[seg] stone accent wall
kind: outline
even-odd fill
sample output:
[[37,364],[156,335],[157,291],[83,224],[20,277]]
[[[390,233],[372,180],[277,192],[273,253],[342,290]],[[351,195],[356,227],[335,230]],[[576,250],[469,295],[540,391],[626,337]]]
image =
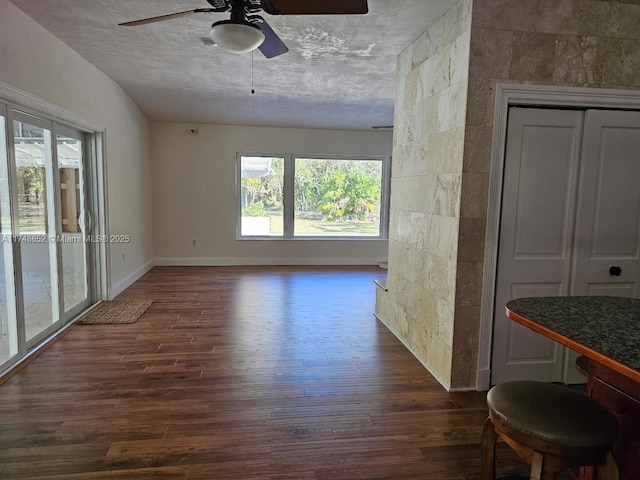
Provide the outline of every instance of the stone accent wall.
[[396,106],[391,191],[388,292],[377,291],[376,314],[438,378],[448,388],[451,378],[458,230],[463,162],[465,121],[466,117],[471,10],[471,0],[461,0],[399,56],[398,64]]
[[640,7],[639,2],[607,0],[462,0],[399,56],[398,67],[392,182],[389,253],[388,292],[378,291],[375,313],[407,346],[447,388],[474,388],[476,384],[477,360],[485,233],[494,109],[494,90],[497,82],[525,83],[598,88],[640,89]]
[[473,0],[469,82],[461,197],[456,290],[453,350],[452,387],[474,387],[476,381],[478,334],[479,330],[483,259],[494,109],[494,90],[497,82],[625,89],[640,89],[640,5],[606,0]]

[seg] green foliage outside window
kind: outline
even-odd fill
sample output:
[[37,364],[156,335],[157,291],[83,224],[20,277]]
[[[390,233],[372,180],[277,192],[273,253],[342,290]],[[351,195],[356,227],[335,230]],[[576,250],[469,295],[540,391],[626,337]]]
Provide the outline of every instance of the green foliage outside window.
[[242,207],[242,216],[246,216],[261,217],[267,216],[267,211],[263,204],[258,202],[254,203],[251,203],[246,206]]
[[[295,158],[294,200],[295,210],[326,221],[369,221],[372,215],[379,215],[382,171],[382,162],[373,160],[344,160]],[[259,178],[242,178],[242,216],[263,216],[282,209],[283,199],[283,159],[272,159],[271,173]]]
[[[244,208],[251,208],[256,209],[259,207],[252,207],[253,204],[260,204],[265,209],[280,209],[282,205],[283,185],[282,186],[283,172],[284,167],[282,159],[272,159],[271,170],[269,174],[259,178],[243,177],[241,181],[243,196],[242,203],[244,216]],[[252,215],[256,217],[262,215]]]
[[324,219],[332,221],[337,220],[356,220],[363,221],[367,220],[369,215],[378,213],[380,201],[382,163],[377,161],[309,159],[296,159],[295,166],[295,203],[296,211],[320,213]]
[[23,187],[24,194],[37,196],[44,191],[44,180],[43,169],[40,167],[30,166],[28,167],[20,167],[19,170],[18,175],[22,177]]

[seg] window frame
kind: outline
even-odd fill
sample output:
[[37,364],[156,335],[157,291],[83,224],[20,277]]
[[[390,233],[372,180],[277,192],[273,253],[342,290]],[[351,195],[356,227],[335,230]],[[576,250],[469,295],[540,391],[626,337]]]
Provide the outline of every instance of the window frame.
[[[361,155],[330,155],[279,153],[249,152],[237,152],[236,157],[235,199],[236,223],[236,240],[285,241],[297,240],[308,241],[346,241],[387,240],[389,231],[389,221],[391,162],[391,156]],[[380,223],[379,236],[346,236],[294,235],[295,211],[294,191],[295,185],[295,159],[343,160],[380,161],[382,165],[380,206]],[[284,162],[283,177],[283,235],[242,235],[241,230],[242,209],[241,204],[241,185],[242,175],[241,166],[243,157],[282,158]]]

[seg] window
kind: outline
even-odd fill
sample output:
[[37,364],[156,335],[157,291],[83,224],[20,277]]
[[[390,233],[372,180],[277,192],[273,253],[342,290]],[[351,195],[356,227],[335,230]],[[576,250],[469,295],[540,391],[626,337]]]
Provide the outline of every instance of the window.
[[256,157],[242,156],[240,163],[241,174],[240,191],[241,221],[241,236],[282,236],[284,231],[283,200],[284,176],[284,157]]
[[326,158],[286,155],[242,155],[238,156],[239,202],[240,211],[238,229],[238,238],[386,238],[388,194],[387,178],[388,160],[384,158]]
[[49,130],[41,127],[18,121],[14,121],[14,145],[18,193],[19,233],[48,233],[49,227],[47,220],[47,173],[49,169],[45,168],[48,161],[51,149],[51,135]]

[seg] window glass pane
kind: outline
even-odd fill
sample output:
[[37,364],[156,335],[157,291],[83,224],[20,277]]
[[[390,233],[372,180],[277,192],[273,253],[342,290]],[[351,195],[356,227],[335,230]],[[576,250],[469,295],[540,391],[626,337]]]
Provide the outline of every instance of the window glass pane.
[[52,147],[51,142],[51,131],[25,122],[14,121],[15,164],[17,176],[18,216],[20,240],[24,313],[24,324],[27,342],[58,321],[59,316],[57,290],[56,244],[49,240],[55,237],[55,224],[49,225],[48,219],[49,215],[47,197],[51,195],[51,202],[53,206],[53,195],[45,189],[50,180]]
[[241,189],[240,193],[241,211],[241,236],[282,236],[284,231],[283,210],[284,158],[241,156]]
[[295,158],[295,182],[294,187],[295,209],[294,236],[367,236],[376,237],[380,235],[380,213],[382,182],[382,160],[348,160]]
[[62,230],[61,235],[62,267],[63,278],[64,308],[65,313],[69,311],[87,299],[88,293],[88,287],[86,265],[86,245],[83,232],[84,226],[84,191],[82,153],[82,141],[57,134],[57,154],[59,174],[60,208]]
[[19,233],[47,233],[47,211],[45,187],[46,183],[45,174],[45,157],[49,145],[45,145],[45,129],[22,122],[14,121],[15,156],[17,176],[19,223]]

